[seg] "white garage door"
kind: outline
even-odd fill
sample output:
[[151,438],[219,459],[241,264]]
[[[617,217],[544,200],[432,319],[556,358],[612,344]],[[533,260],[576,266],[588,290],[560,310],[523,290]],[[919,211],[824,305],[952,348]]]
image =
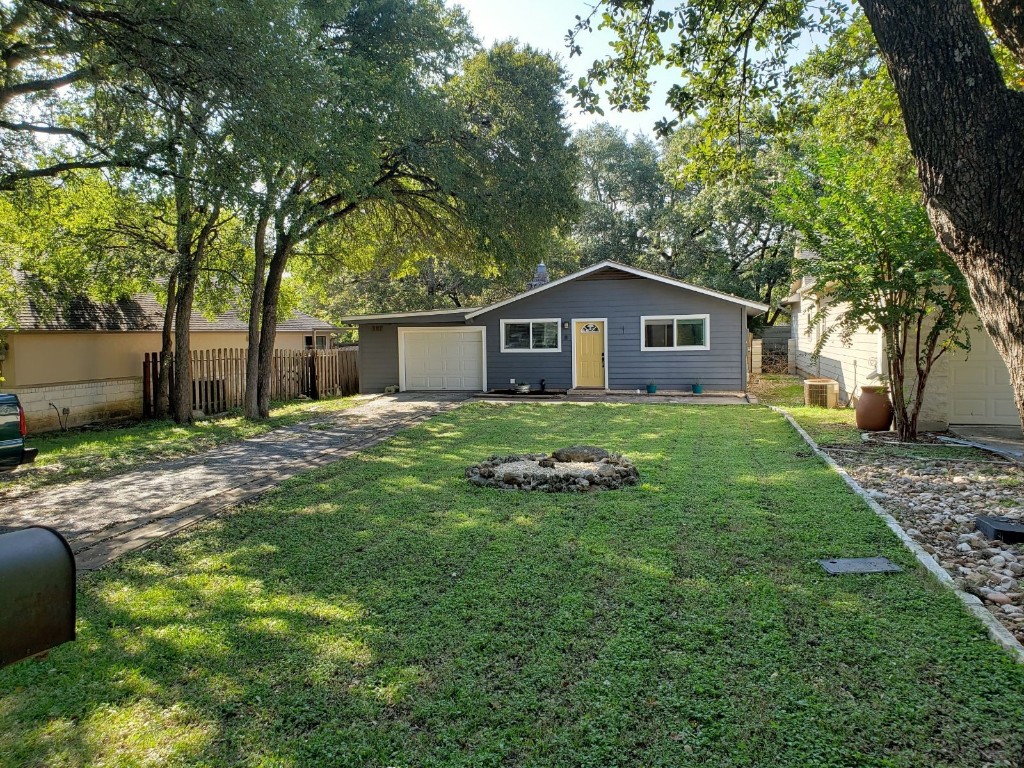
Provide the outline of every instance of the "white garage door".
[[470,331],[453,329],[424,331],[414,330],[404,330],[401,335],[404,371],[402,387],[407,390],[484,390],[483,364],[484,352],[483,334],[475,330]]
[[966,359],[960,354],[950,361],[950,423],[957,424],[1018,425],[1019,420],[1007,369],[991,341],[982,331],[971,331],[971,351]]

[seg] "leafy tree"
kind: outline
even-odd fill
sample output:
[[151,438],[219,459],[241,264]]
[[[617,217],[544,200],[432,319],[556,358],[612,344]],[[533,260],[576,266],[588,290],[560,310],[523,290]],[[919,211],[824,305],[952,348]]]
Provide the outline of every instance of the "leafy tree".
[[243,65],[254,49],[248,44],[259,36],[250,33],[264,20],[259,3],[219,2],[164,3],[159,0],[0,0],[0,190],[13,190],[23,181],[59,175],[70,170],[106,168],[145,168],[152,148],[140,142],[129,120],[115,109],[96,114],[105,102],[118,99],[139,81],[163,91],[187,92],[214,82],[244,88],[253,70]]
[[657,260],[657,252],[670,215],[675,190],[667,181],[660,165],[661,152],[655,143],[643,137],[630,140],[623,131],[606,124],[598,124],[581,132],[573,139],[580,158],[580,173],[576,188],[581,200],[581,214],[572,229],[571,236],[580,268],[611,259],[642,268],[651,268]]
[[[219,43],[226,49],[217,63],[202,58],[209,53],[207,31],[192,34],[198,57],[209,66],[184,82],[167,83],[144,72],[127,74],[95,104],[94,116],[119,115],[126,128],[119,140],[146,148],[146,167],[135,170],[133,184],[155,206],[166,212],[175,260],[166,280],[166,303],[162,347],[163,359],[173,359],[174,391],[169,394],[170,409],[177,422],[192,421],[192,388],[189,321],[195,305],[197,289],[203,282],[208,298],[225,290],[236,295],[245,283],[210,278],[212,274],[238,279],[243,265],[251,266],[237,210],[248,200],[260,179],[254,160],[260,159],[265,148],[264,136],[240,129],[276,108],[277,119],[287,121],[289,113],[281,93],[301,89],[312,70],[306,63],[302,37],[287,24],[294,6],[286,0],[258,0],[243,6],[198,6],[195,21],[203,21],[207,12],[220,11],[210,30],[223,34]],[[159,384],[161,394],[168,389],[170,369],[164,365]]]
[[159,213],[135,197],[129,190],[114,183],[97,171],[83,171],[58,181],[37,182],[23,189],[22,194],[0,198],[0,248],[12,255],[12,267],[31,279],[22,283],[21,292],[28,291],[37,309],[45,315],[53,315],[71,300],[86,296],[99,301],[115,301],[138,292],[153,289],[157,281],[165,275],[169,261],[165,243],[141,236]]
[[[117,167],[131,172],[126,181],[156,210],[168,211],[175,262],[164,283],[167,298],[162,349],[169,355],[173,345],[176,389],[170,402],[177,421],[192,420],[189,360],[189,322],[198,283],[213,258],[245,255],[231,207],[259,180],[251,159],[256,145],[243,143],[253,136],[238,129],[270,111],[292,131],[287,95],[312,79],[304,42],[290,21],[299,10],[289,0],[168,4],[155,0],[111,0],[0,0],[0,44],[3,54],[0,87],[0,189],[19,189],[23,181],[85,169]],[[167,388],[166,368],[159,384]]]
[[[469,307],[487,303],[493,295],[503,297],[515,293],[515,285],[503,290],[507,281],[502,276],[510,274],[493,265],[468,266],[433,255],[428,255],[413,261],[403,261],[399,266],[376,262],[368,267],[333,269],[324,275],[318,270],[309,275],[304,274],[303,307],[313,314],[333,319],[351,314]],[[517,287],[522,290],[525,283],[520,282]]]
[[[785,291],[792,279],[794,246],[792,225],[778,216],[774,202],[781,179],[780,169],[791,160],[791,151],[784,136],[773,135],[768,128],[761,135],[749,132],[738,140],[733,137],[714,146],[705,140],[700,123],[676,132],[669,141],[664,164],[667,174],[679,191],[675,204],[676,218],[685,225],[686,239],[677,238],[677,246],[671,254],[666,254],[669,274],[694,281],[711,288],[761,301],[772,307],[766,315],[756,319],[769,325],[775,324],[784,313],[776,302],[780,290]],[[716,161],[724,147],[730,161],[724,168]]]
[[794,168],[777,204],[816,255],[803,266],[806,274],[814,277],[823,301],[810,321],[823,330],[815,353],[836,332],[847,340],[861,327],[881,331],[897,431],[901,440],[914,440],[929,376],[936,362],[951,348],[969,348],[969,337],[962,318],[970,308],[970,297],[964,277],[935,240],[915,179],[909,144],[899,121],[895,94],[883,69],[853,88],[838,86],[825,96],[806,139],[808,145],[799,165]]
[[251,303],[246,413],[251,418],[265,417],[269,407],[270,370],[277,317],[277,301],[286,268],[292,255],[319,251],[317,244],[335,228],[363,218],[396,222],[403,231],[416,231],[427,243],[449,238],[463,246],[460,250],[502,263],[539,257],[571,204],[572,163],[558,95],[564,81],[560,70],[551,58],[506,42],[462,60],[469,38],[463,19],[433,0],[381,1],[357,4],[313,26],[330,34],[316,50],[323,51],[324,92],[332,96],[314,99],[299,142],[292,137],[279,156],[288,160],[269,163],[261,169],[262,197],[255,205],[255,264]]
[[[4,292],[4,300],[12,302],[12,310],[23,301],[31,300],[38,311],[49,316],[84,296],[103,302],[116,301],[141,292],[152,292],[165,301],[163,350],[169,354],[174,348],[172,335],[177,297],[179,254],[176,236],[179,228],[173,197],[161,195],[159,185],[154,185],[147,196],[144,184],[129,185],[119,174],[112,178],[98,171],[79,171],[64,175],[60,181],[40,180],[21,188],[18,195],[0,199],[0,252],[9,258],[12,271],[16,269],[23,278]],[[244,239],[239,220],[223,213],[216,225],[218,236],[205,255],[196,282],[198,307],[211,314],[229,307],[237,291],[237,263],[245,263]],[[162,371],[158,412],[168,413],[169,368]],[[184,384],[189,397],[188,408],[191,417],[190,380]],[[6,327],[17,327],[13,315]]]
[[[967,0],[859,0],[894,83],[931,224],[941,244],[967,279],[973,301],[985,328],[1007,366],[1024,424],[1024,175],[1020,171],[1024,164],[1024,97],[1013,71],[1000,66],[1000,59],[1019,67],[1024,61],[1024,17],[1016,0],[981,0],[982,14]],[[665,64],[679,72],[680,82],[670,90],[669,101],[681,119],[705,110],[719,130],[742,130],[747,102],[782,97],[790,83],[789,57],[803,32],[811,30],[836,31],[845,12],[840,0],[812,3],[805,0],[683,0],[670,9],[656,10],[654,0],[603,0],[590,17],[579,19],[569,35],[572,54],[581,54],[580,33],[590,28],[597,13],[600,25],[616,34],[612,55],[593,63],[589,76],[575,86],[576,99],[584,108],[597,109],[596,88],[611,83],[609,99],[618,108],[645,108],[650,96],[650,67]]]
[[[695,130],[682,131],[662,147],[645,138],[628,139],[625,133],[603,123],[579,133],[574,142],[580,154],[581,172],[577,187],[582,203],[582,214],[573,228],[569,247],[578,260],[577,267],[612,259],[719,290],[769,302],[780,287],[785,289],[791,275],[792,247],[789,226],[777,218],[771,206],[771,192],[779,177],[769,162],[753,162],[742,168],[737,164],[727,173],[714,172],[694,150]],[[766,156],[764,144],[749,150],[751,157]],[[773,324],[781,313],[777,307],[766,320]]]

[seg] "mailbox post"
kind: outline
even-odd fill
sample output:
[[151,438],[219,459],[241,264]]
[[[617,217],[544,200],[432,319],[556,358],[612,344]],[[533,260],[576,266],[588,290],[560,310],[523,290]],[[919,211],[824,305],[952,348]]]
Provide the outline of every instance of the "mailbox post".
[[42,526],[33,526],[0,535],[0,668],[75,639],[76,597],[76,573],[74,556],[66,540],[55,530]]

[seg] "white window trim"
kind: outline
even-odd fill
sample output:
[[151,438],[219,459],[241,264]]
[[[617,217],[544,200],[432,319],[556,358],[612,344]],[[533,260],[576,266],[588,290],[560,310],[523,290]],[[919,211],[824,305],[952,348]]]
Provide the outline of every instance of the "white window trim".
[[[640,333],[641,351],[662,352],[679,352],[706,351],[710,350],[710,314],[689,314],[687,315],[656,315],[640,317]],[[665,347],[647,347],[645,329],[647,321],[673,321],[673,326],[676,320],[703,320],[705,344],[699,346],[693,345]]]
[[[501,353],[525,353],[529,354],[546,353],[558,353],[562,351],[561,343],[562,339],[561,318],[530,318],[526,319],[500,319],[500,349]],[[507,324],[524,324],[527,323],[555,323],[557,331],[557,348],[532,349],[514,349],[506,348],[505,335],[505,328]],[[530,332],[531,345],[532,343],[532,325]]]

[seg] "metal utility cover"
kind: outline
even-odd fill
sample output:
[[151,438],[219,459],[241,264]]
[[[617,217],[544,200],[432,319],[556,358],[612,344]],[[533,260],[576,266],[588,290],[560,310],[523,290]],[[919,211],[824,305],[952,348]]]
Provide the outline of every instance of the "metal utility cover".
[[853,574],[884,573],[902,572],[903,569],[885,557],[868,557],[866,558],[839,558],[818,560],[818,562],[829,575]]
[[983,533],[989,540],[1000,539],[1008,543],[1018,543],[1024,541],[1024,526],[1018,522],[1005,517],[982,516],[977,518],[975,522],[976,530]]

